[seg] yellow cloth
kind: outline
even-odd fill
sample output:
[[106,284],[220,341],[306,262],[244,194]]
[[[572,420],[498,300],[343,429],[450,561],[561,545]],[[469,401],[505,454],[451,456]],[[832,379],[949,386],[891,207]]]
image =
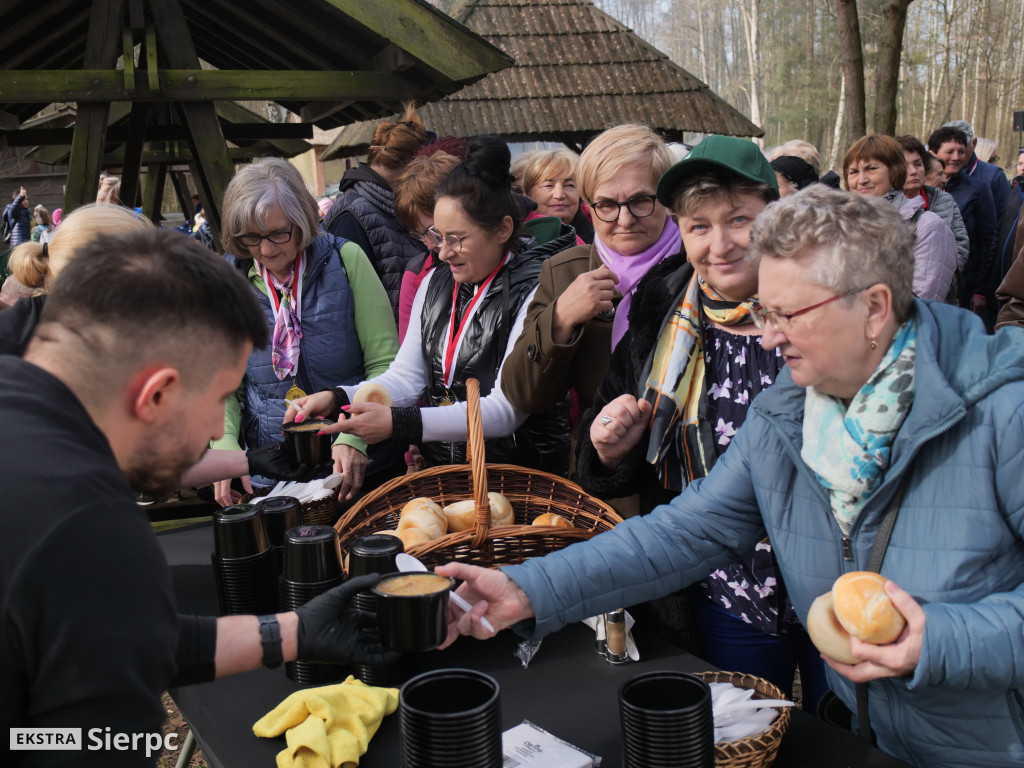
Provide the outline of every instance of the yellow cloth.
[[296,691],[253,725],[255,736],[272,738],[286,732],[287,748],[277,755],[277,768],[334,768],[357,765],[385,716],[394,712],[398,704],[398,689],[367,686],[350,675],[342,684]]

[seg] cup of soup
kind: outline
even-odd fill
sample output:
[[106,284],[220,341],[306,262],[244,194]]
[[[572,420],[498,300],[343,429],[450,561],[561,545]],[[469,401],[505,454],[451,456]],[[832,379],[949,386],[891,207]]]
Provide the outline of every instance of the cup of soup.
[[322,429],[334,423],[325,419],[311,419],[298,423],[291,423],[284,425],[285,448],[293,464],[297,467],[302,464],[317,465],[331,460],[331,451],[332,435],[318,435]]
[[439,646],[447,636],[449,593],[454,583],[451,579],[431,572],[401,572],[384,577],[372,590],[376,600],[378,625],[382,641],[390,649],[401,652],[430,650]]

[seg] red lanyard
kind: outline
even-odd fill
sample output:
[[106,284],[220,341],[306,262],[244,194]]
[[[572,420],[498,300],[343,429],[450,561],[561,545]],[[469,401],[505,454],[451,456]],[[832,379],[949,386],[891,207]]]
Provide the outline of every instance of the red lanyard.
[[444,362],[443,375],[446,388],[451,385],[454,375],[454,362],[456,354],[461,343],[464,331],[478,302],[486,293],[490,284],[501,269],[511,258],[510,251],[495,269],[479,287],[466,309],[456,332],[455,325],[455,320],[457,308],[457,295],[460,284],[456,282],[453,289],[451,314]]

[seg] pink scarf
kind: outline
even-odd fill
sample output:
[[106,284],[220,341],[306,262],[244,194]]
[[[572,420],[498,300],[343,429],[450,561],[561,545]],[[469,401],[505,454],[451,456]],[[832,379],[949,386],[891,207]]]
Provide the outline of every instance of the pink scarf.
[[618,278],[617,288],[623,297],[615,311],[611,342],[613,350],[628,328],[628,316],[632,298],[641,280],[653,266],[666,258],[679,252],[681,248],[681,236],[677,225],[670,215],[658,240],[646,250],[634,255],[626,255],[618,253],[602,242],[599,236],[595,236],[594,242],[601,259]]

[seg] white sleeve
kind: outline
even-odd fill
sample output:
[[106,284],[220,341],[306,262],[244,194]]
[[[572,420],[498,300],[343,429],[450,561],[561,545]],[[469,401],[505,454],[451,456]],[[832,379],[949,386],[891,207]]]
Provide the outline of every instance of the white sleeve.
[[[417,405],[426,389],[427,379],[427,364],[423,357],[421,339],[422,334],[421,319],[425,293],[430,280],[437,270],[431,270],[420,284],[412,305],[409,323],[405,337],[392,363],[384,373],[371,380],[384,386],[392,396],[394,407],[405,407]],[[357,390],[366,382],[355,385],[349,385],[342,387],[351,400]]]
[[[481,413],[485,438],[503,437],[511,435],[527,418],[528,414],[513,407],[501,389],[501,369],[499,368],[494,386],[488,394],[481,398]],[[423,427],[423,441],[465,442],[467,438],[466,403],[456,403],[450,406],[420,408]],[[513,324],[503,356],[502,367],[522,332],[528,308],[536,291],[535,287],[522,303]],[[409,335],[413,330],[410,323]]]

